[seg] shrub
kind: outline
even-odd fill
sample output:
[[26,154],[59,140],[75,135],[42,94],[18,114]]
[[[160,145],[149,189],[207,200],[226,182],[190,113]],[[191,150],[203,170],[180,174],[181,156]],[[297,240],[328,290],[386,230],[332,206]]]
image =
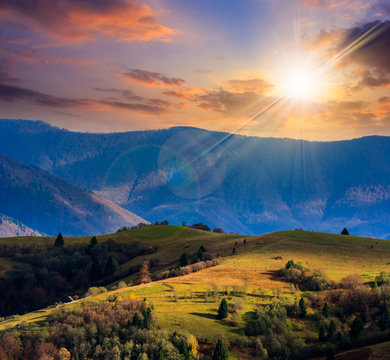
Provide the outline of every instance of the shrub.
[[343,278],[340,282],[340,287],[347,289],[353,290],[362,285],[363,284],[363,280],[361,276],[360,275],[355,273],[356,274],[351,274]]
[[260,319],[256,320],[252,320],[248,322],[244,330],[246,335],[249,336],[255,336],[264,335],[267,328],[267,326],[264,320],[265,319]]

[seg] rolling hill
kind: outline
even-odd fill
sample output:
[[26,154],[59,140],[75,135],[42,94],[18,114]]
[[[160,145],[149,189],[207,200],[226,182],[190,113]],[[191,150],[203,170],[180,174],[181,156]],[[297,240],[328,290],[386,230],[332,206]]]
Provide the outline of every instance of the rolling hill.
[[54,235],[61,231],[67,235],[101,234],[114,231],[120,227],[135,225],[145,220],[109,201],[89,191],[80,188],[58,177],[36,167],[19,162],[1,154],[0,156],[0,211],[22,222],[27,226],[49,235]]
[[[0,322],[0,331],[15,329],[19,331],[36,331],[41,327],[47,329],[48,322],[63,311],[79,311],[109,303],[115,309],[122,300],[125,304],[128,298],[146,301],[153,306],[156,319],[156,329],[170,333],[183,332],[195,335],[200,343],[201,355],[209,359],[210,348],[219,337],[229,344],[230,353],[244,359],[263,358],[254,354],[256,348],[251,341],[255,338],[246,336],[244,328],[257,309],[281,305],[291,309],[303,296],[308,304],[308,316],[303,319],[288,315],[294,323],[289,325],[289,332],[277,335],[280,340],[286,339],[286,347],[315,347],[317,356],[326,352],[328,344],[316,346],[318,339],[318,327],[332,320],[336,321],[338,329],[347,333],[354,317],[345,317],[341,323],[337,300],[341,291],[354,295],[354,290],[344,290],[312,291],[296,288],[279,275],[279,271],[284,268],[287,261],[292,259],[311,269],[321,268],[328,278],[335,283],[351,274],[358,273],[362,278],[364,284],[372,284],[374,279],[383,271],[389,272],[390,243],[386,240],[304,231],[285,231],[262,235],[245,237],[238,235],[216,234],[179,226],[152,226],[98,237],[99,244],[110,238],[123,245],[136,241],[146,247],[159,246],[155,254],[140,255],[124,266],[138,264],[157,256],[160,260],[160,265],[150,270],[155,274],[177,265],[181,253],[195,254],[200,245],[205,245],[209,254],[223,258],[220,264],[187,275],[168,278],[150,283],[118,288],[57,307],[51,307],[23,315],[15,316]],[[368,337],[364,348],[350,350],[345,353],[339,349],[337,359],[352,359],[355,355],[362,359],[388,359],[390,345],[387,331],[380,336],[373,326],[366,326],[366,334],[375,334],[373,338]],[[0,247],[15,241],[20,246],[52,246],[53,238],[41,237],[22,237],[15,239],[0,239]],[[219,303],[223,297],[227,299],[231,310],[226,320],[218,320],[216,316]],[[91,241],[89,237],[65,238],[65,246],[86,245]],[[322,304],[328,298],[331,314],[330,319],[321,318]],[[265,347],[272,350],[266,335],[260,337]],[[131,285],[131,281],[136,281],[136,277],[122,279]],[[348,347],[364,345],[360,343]],[[118,268],[118,274],[124,269]],[[232,254],[233,247],[237,251]],[[373,324],[376,318],[372,316]],[[377,343],[383,344],[370,346]]]
[[355,235],[388,238],[390,233],[390,138],[374,136],[345,141],[319,142],[285,139],[248,137],[208,131],[203,129],[177,127],[164,130],[101,134],[80,133],[63,130],[38,121],[10,120],[0,120],[0,152],[19,160],[42,168],[83,188],[87,188],[146,219],[153,221],[166,219],[175,223],[185,222],[189,224],[201,221],[213,227],[221,227],[228,231],[251,234],[298,228],[317,231],[338,232],[345,226]]

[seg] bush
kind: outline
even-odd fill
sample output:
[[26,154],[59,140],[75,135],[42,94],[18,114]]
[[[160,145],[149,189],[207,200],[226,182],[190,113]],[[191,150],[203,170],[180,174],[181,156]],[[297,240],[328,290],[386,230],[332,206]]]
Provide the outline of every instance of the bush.
[[343,278],[340,282],[340,287],[346,289],[353,290],[362,285],[363,284],[363,280],[361,276],[360,275],[355,273],[356,274],[351,274]]
[[244,330],[246,335],[249,336],[255,336],[264,335],[267,328],[267,326],[263,318],[260,319],[256,320],[252,320],[248,322]]

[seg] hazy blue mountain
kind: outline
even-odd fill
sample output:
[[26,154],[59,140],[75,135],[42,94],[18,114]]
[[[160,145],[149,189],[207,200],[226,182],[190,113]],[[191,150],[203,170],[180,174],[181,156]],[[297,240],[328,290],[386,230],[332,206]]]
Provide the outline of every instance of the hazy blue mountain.
[[0,238],[3,237],[27,236],[43,236],[39,231],[34,230],[17,220],[5,215],[0,214]]
[[248,233],[261,233],[276,230],[300,228],[334,232],[339,232],[345,226],[355,235],[390,237],[390,138],[374,136],[346,141],[328,142],[314,142],[286,139],[249,137],[208,131],[194,128],[177,127],[164,130],[103,134],[77,133],[56,128],[42,122],[17,120],[1,120],[0,125],[0,152],[22,161],[42,168],[77,185],[91,190],[151,221],[167,219],[176,223],[201,221],[213,226],[220,226],[226,230]]
[[58,177],[36,167],[19,162],[4,155],[0,155],[0,213],[4,213],[19,220],[29,227],[50,235],[55,235],[60,231],[65,235],[87,235],[113,232],[123,225],[134,225],[144,220],[139,217],[103,198],[89,191],[80,188]]

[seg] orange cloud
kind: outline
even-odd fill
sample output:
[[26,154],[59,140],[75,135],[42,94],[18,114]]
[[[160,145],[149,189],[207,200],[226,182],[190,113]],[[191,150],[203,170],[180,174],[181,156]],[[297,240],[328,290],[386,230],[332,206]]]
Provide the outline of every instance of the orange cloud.
[[129,69],[128,71],[122,74],[122,77],[125,82],[133,82],[141,84],[147,86],[157,87],[174,86],[182,86],[187,82],[183,79],[174,77],[169,77],[160,73],[154,72],[138,69]]
[[72,42],[89,41],[94,41],[97,33],[112,37],[120,41],[149,41],[153,40],[170,41],[170,37],[174,34],[174,30],[158,23],[155,12],[148,6],[133,0],[112,0],[108,1],[102,0],[39,0],[31,2],[8,0],[2,0],[0,4],[0,16],[6,16],[18,23],[29,21],[34,29],[44,31],[56,38]]

